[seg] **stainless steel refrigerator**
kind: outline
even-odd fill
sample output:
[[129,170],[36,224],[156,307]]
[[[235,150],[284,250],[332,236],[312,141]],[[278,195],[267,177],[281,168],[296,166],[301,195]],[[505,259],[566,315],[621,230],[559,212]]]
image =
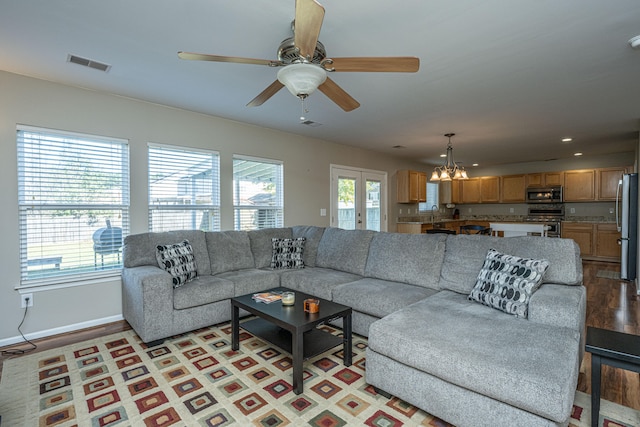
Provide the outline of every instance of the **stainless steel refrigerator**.
[[637,245],[638,223],[638,173],[625,174],[619,183],[616,199],[616,218],[617,228],[621,235],[619,242],[621,246],[621,279],[630,281],[636,279],[637,269]]

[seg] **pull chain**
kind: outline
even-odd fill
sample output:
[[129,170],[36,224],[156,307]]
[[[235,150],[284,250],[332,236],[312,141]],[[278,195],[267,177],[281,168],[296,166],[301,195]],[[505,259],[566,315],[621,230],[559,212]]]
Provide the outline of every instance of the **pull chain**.
[[305,114],[309,112],[309,111],[305,106],[305,99],[308,97],[305,95],[300,95],[299,97],[301,101],[301,110],[302,112],[300,117],[300,121],[303,122],[306,120]]

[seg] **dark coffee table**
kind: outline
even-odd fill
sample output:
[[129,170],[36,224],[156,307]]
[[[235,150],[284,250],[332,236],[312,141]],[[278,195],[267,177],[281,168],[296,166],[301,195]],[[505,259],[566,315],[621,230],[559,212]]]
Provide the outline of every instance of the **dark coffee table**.
[[[282,292],[287,291],[295,292],[295,304],[291,306],[283,306],[280,301],[267,304],[254,301],[251,294],[231,298],[232,310],[232,350],[239,350],[239,328],[244,329],[252,334],[273,344],[291,354],[293,367],[293,390],[296,395],[303,392],[303,361],[322,353],[336,346],[343,345],[343,362],[345,366],[350,366],[352,362],[352,327],[351,322],[352,308],[300,292],[285,288],[275,288],[268,291]],[[343,338],[338,337],[316,327],[338,318],[343,318]],[[313,298],[320,301],[318,313],[305,313],[303,309],[303,301],[308,298]],[[241,308],[258,317],[242,323],[239,322],[239,308]]]
[[603,364],[635,372],[640,373],[640,336],[592,327],[588,327],[585,347],[586,351],[591,353],[591,363],[592,367],[591,380],[592,393],[591,397],[592,411],[592,426],[597,427],[599,422],[600,395],[601,385],[601,367]]

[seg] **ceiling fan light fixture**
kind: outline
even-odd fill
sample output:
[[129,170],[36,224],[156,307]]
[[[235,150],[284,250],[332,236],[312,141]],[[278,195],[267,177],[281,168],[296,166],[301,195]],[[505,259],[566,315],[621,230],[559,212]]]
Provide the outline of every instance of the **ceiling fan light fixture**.
[[295,97],[306,97],[315,91],[320,85],[324,83],[327,77],[326,71],[319,66],[309,63],[296,63],[285,66],[277,72],[277,78]]

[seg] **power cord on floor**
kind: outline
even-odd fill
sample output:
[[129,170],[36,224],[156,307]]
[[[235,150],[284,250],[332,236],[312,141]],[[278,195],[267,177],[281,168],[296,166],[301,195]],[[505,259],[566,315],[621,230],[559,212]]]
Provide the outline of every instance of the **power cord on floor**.
[[18,330],[25,343],[31,344],[31,348],[23,349],[10,349],[4,350],[0,353],[4,356],[8,356],[21,355],[32,351],[36,349],[37,345],[32,342],[25,337],[21,330],[21,328],[26,318],[28,310],[29,302],[29,298],[25,298],[26,303],[23,317],[18,327]]

